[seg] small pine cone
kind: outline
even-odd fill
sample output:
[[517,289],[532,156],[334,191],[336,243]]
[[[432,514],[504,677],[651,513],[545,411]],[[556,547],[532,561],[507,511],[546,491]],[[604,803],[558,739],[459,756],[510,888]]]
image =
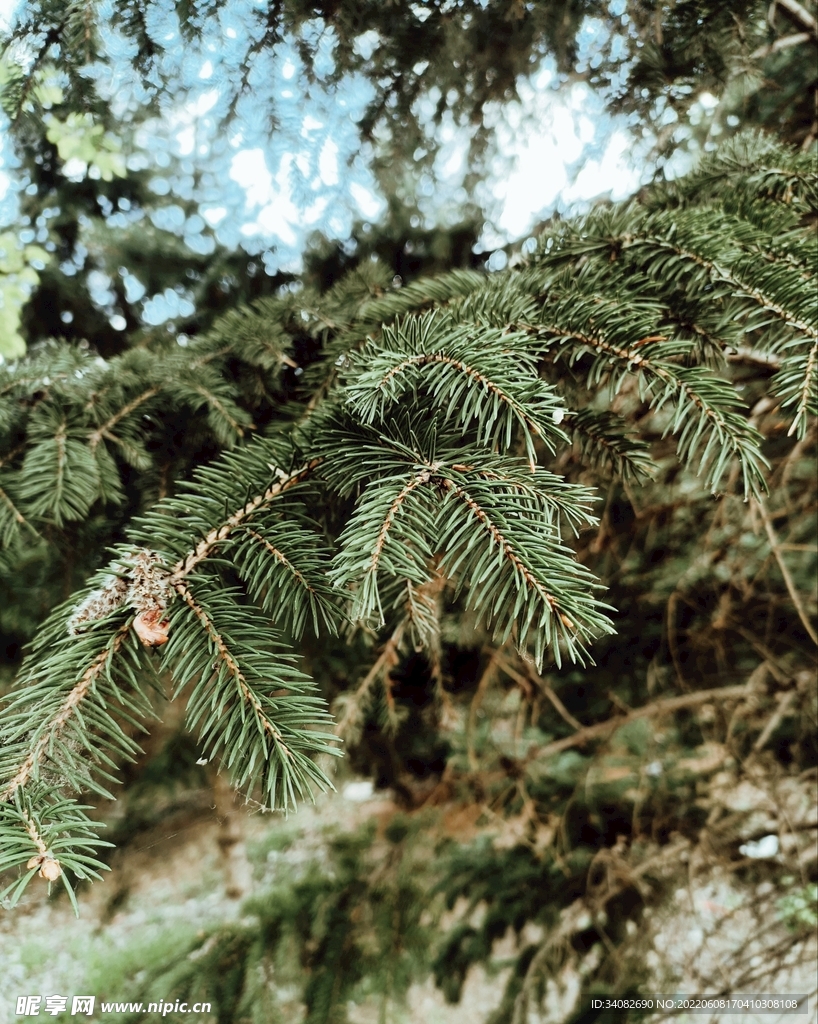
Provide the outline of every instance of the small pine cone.
[[39,876],[46,879],[50,882],[55,881],[62,875],[62,869],[60,863],[56,859],[46,858],[43,861],[39,871]]
[[155,647],[163,645],[168,642],[169,621],[162,618],[165,609],[157,608],[148,611],[144,611],[137,615],[133,623],[133,628],[143,645],[150,647]]
[[39,867],[39,876],[50,881],[54,881],[62,875],[62,868],[59,861],[45,854],[39,854],[30,858],[26,865],[27,870]]
[[114,576],[101,588],[92,592],[76,607],[68,622],[68,632],[73,635],[79,632],[81,627],[103,618],[126,603],[129,590],[127,582],[120,578]]

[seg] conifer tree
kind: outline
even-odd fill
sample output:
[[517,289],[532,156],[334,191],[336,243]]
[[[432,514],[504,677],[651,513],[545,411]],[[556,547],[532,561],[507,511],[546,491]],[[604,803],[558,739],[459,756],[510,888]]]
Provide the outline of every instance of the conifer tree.
[[[724,370],[730,352],[780,361],[768,392],[787,417],[788,434],[803,441],[815,411],[818,328],[811,274],[815,242],[800,224],[815,206],[815,180],[809,161],[758,137],[748,135],[678,186],[556,226],[532,256],[500,275],[454,272],[394,290],[374,264],[358,270],[324,295],[304,293],[229,314],[192,344],[144,346],[102,363],[70,347],[53,345],[5,371],[4,557],[18,560],[28,544],[123,498],[127,475],[155,476],[158,468],[146,447],[154,408],[167,423],[199,409],[218,443],[233,448],[178,483],[178,491],[132,516],[108,563],[47,617],[2,710],[3,865],[25,870],[9,890],[17,900],[34,874],[65,881],[97,872],[95,829],[78,800],[83,791],[107,795],[120,760],[134,755],[137,734],[155,714],[155,690],[183,695],[204,756],[219,758],[236,784],[273,806],[286,808],[330,783],[311,755],[337,752],[324,701],[294,659],[302,637],[363,628],[397,651],[409,643],[435,661],[444,602],[483,623],[496,644],[514,646],[533,666],[592,663],[595,640],[615,631],[599,580],[575,556],[571,540],[597,525],[594,489],[576,477],[579,467],[637,483],[651,474],[646,424],[675,438],[677,456],[714,495],[734,491],[761,506],[767,486],[764,439]],[[321,340],[320,357],[309,366],[300,400],[264,430],[255,430],[221,366],[246,366],[273,380],[302,330]]]
[[[140,170],[119,174],[129,126],[118,125],[83,73],[100,38],[87,28],[90,5],[41,3],[19,25],[6,57],[4,102],[33,191],[22,201],[34,235],[8,272],[40,279],[15,325],[29,351],[0,367],[0,579],[9,598],[0,619],[10,653],[0,712],[0,890],[7,908],[38,886],[76,891],[106,868],[105,803],[175,699],[196,751],[259,806],[290,809],[330,786],[339,754],[392,790],[409,811],[443,805],[478,809],[485,834],[473,843],[439,840],[431,864],[416,816],[391,824],[383,857],[369,832],[332,845],[330,868],[256,895],[240,925],[188,936],[175,957],[133,980],[143,993],[206,994],[224,1020],[276,1019],[264,972],[289,960],[311,1023],[343,1021],[352,995],[378,992],[385,1021],[413,979],[430,971],[449,1000],[459,999],[468,971],[510,927],[523,941],[493,1024],[520,1024],[563,968],[582,963],[583,993],[633,993],[643,984],[650,913],[708,857],[719,857],[743,881],[776,883],[760,910],[787,932],[760,967],[739,949],[730,965],[748,990],[774,978],[778,958],[806,949],[816,869],[804,851],[809,816],[788,816],[781,865],[751,863],[739,850],[764,836],[752,815],[731,805],[729,790],[749,781],[778,795],[815,768],[814,452],[818,362],[814,227],[818,204],[807,53],[816,45],[811,11],[799,4],[727,4],[630,5],[633,50],[620,107],[661,119],[663,103],[682,113],[705,88],[723,96],[721,119],[740,109],[784,138],[748,131],[722,145],[683,180],[649,186],[634,200],[553,223],[499,274],[470,265],[402,282],[391,264],[348,258],[346,272],[252,277],[244,253],[195,254],[167,232],[110,226],[110,212],[162,206]],[[508,92],[517,73],[545,48],[589,78],[571,50],[580,8],[559,21],[541,5],[520,5],[519,18],[491,3],[376,20],[389,45],[365,60],[356,50],[359,4],[322,11],[340,37],[338,73],[361,68],[381,85],[364,130],[386,118],[396,150],[413,148],[410,78],[447,86],[451,44],[472,17],[474,86],[451,101],[473,111]],[[197,308],[167,329],[144,327],[123,282],[137,263],[157,286],[188,280]],[[137,42],[138,64],[158,109],[165,82],[155,26],[140,5],[114,4],[118,29]],[[115,331],[78,276],[49,263],[38,245],[105,273],[126,328]],[[464,900],[487,910],[480,924],[466,915],[440,936],[418,914],[425,891],[430,915]],[[302,5],[284,5],[254,53],[304,23]],[[735,93],[746,61],[786,87]],[[174,5],[187,33],[224,5]],[[97,177],[70,183],[63,172],[76,144]],[[546,929],[542,941],[523,943],[527,922]],[[622,64],[605,55],[599,77]],[[431,63],[415,73],[421,44]]]

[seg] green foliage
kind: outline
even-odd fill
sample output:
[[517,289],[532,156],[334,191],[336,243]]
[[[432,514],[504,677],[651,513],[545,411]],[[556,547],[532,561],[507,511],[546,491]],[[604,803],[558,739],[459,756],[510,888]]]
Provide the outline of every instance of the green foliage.
[[[243,905],[241,923],[201,930],[197,934],[175,930],[171,942],[145,947],[136,942],[125,952],[102,959],[95,968],[102,991],[130,991],[133,1001],[179,1000],[209,1002],[216,1019],[235,1022],[276,1022],[294,1018],[291,990],[295,983],[304,1007],[303,1024],[346,1024],[351,1000],[370,1001],[378,1007],[381,1021],[388,1021],[427,960],[433,930],[421,921],[426,867],[420,858],[418,824],[393,820],[387,828],[382,859],[373,857],[373,831],[369,827],[328,837],[326,864],[313,864],[303,873],[283,862],[274,885],[259,892]],[[121,1014],[107,1019],[136,1022],[147,1018],[147,1014]]]
[[[112,996],[210,999],[222,1021],[346,1021],[348,1000],[376,1002],[382,1024],[398,1019],[409,984],[431,974],[449,999],[458,1000],[474,965],[512,968],[491,1024],[521,1024],[569,975],[583,996],[638,994],[668,894],[720,872],[755,909],[763,956],[736,951],[699,990],[717,990],[726,973],[763,992],[784,960],[804,955],[816,917],[811,815],[798,803],[815,772],[815,435],[817,350],[814,3],[481,3],[256,5],[217,80],[224,117],[276,118],[274,59],[294,45],[311,82],[333,88],[352,72],[373,89],[359,129],[390,192],[392,235],[359,235],[358,251],[308,257],[306,275],[268,277],[247,254],[223,252],[204,228],[195,253],[179,234],[147,223],[173,200],[189,223],[203,193],[194,161],[191,191],[161,200],[131,157],[143,119],[179,103],[179,65],[166,43],[164,15],[180,28],[189,60],[229,5],[36,0],[21,10],[0,62],[0,98],[16,146],[25,234],[3,233],[0,273],[0,628],[8,656],[0,686],[0,865],[4,906],[17,904],[44,882],[74,895],[106,867],[100,806],[118,782],[128,782],[117,844],[164,814],[158,793],[205,786],[209,761],[263,808],[288,808],[332,784],[329,756],[343,748],[354,768],[389,790],[406,811],[330,842],[327,861],[297,866],[302,836],[274,829],[252,855],[292,849],[295,867],[265,881],[234,922],[171,930],[98,966]],[[434,169],[435,146],[423,118],[473,131],[475,153],[486,143],[485,104],[506,99],[549,56],[655,134],[657,154],[686,146],[707,154],[687,176],[647,186],[635,200],[547,224],[535,249],[498,274],[475,269],[477,226],[448,234],[409,229],[414,176]],[[154,330],[142,322],[136,284],[151,296],[173,289],[194,311]],[[759,833],[760,805],[776,820],[782,847],[774,862],[741,853]],[[143,107],[110,102],[105,83],[117,79]],[[158,755],[139,748],[160,738],[163,718],[175,730]],[[96,269],[110,299],[95,299],[88,278]]]
[[818,924],[818,885],[812,883],[789,893],[778,901],[778,908],[780,916],[787,926],[793,929],[808,929],[813,930]]
[[109,181],[115,177],[123,177],[127,174],[125,160],[121,152],[121,141],[110,133],[106,133],[103,126],[94,124],[92,117],[87,114],[83,115],[71,112],[64,122],[52,115],[46,119],[47,129],[46,136],[49,141],[55,144],[61,160],[65,162],[72,160],[77,161],[86,166],[91,177]]
[[25,343],[20,331],[22,309],[39,278],[36,268],[42,268],[50,259],[49,254],[38,245],[20,245],[13,231],[0,232],[0,355],[8,361],[19,357],[25,352]]
[[[672,212],[630,202],[561,224],[543,236],[531,260],[489,278],[457,273],[371,297],[381,271],[363,267],[324,296],[309,292],[232,312],[184,348],[158,337],[105,361],[68,346],[50,346],[3,371],[5,555],[10,574],[25,556],[24,538],[35,530],[56,548],[69,525],[128,502],[114,557],[80,594],[55,610],[36,638],[2,713],[4,801],[36,792],[44,808],[68,809],[62,790],[106,792],[120,761],[136,753],[136,733],[155,713],[154,678],[171,678],[206,755],[220,759],[236,784],[276,808],[331,784],[311,755],[335,752],[325,700],[294,660],[307,626],[320,637],[346,629],[384,630],[397,651],[411,635],[435,665],[440,656],[440,615],[445,607],[472,615],[497,645],[511,644],[537,666],[592,663],[593,650],[614,630],[594,572],[575,557],[584,532],[595,528],[594,493],[576,474],[617,474],[630,486],[647,478],[650,447],[672,436],[677,459],[714,492],[729,492],[739,477],[745,499],[759,500],[766,486],[765,439],[731,375],[731,357],[744,353],[781,364],[768,391],[792,411],[788,429],[805,438],[813,397],[818,313],[804,255],[810,244],[792,196],[756,218],[753,188],[770,198],[770,177],[749,170],[739,211],[721,206],[713,183],[719,167],[733,203],[737,163],[754,143],[742,139],[735,158],[709,165],[710,192],[701,200],[678,185]],[[181,416],[187,418],[193,454],[206,437],[214,448],[234,448],[177,483],[178,491],[150,506],[157,475],[184,472],[185,461],[166,459]],[[285,416],[264,424],[303,332],[320,339],[316,370]],[[802,158],[775,151],[783,176],[807,182]],[[248,370],[262,381],[269,397],[260,406],[242,387]],[[770,160],[770,142],[756,139],[761,159]]]

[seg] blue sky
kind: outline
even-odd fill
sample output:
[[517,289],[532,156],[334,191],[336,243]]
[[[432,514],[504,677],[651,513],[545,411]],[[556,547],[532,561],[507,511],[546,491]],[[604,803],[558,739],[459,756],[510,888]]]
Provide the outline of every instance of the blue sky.
[[[174,105],[167,104],[163,119],[142,135],[145,152],[182,156],[198,166],[213,166],[221,187],[208,187],[201,212],[226,244],[244,243],[250,249],[274,245],[280,266],[296,264],[307,234],[317,228],[331,237],[345,238],[355,217],[376,220],[384,205],[368,167],[368,151],[359,151],[355,124],[369,97],[369,86],[362,80],[348,80],[334,90],[307,86],[295,50],[285,46],[258,66],[267,93],[274,97],[278,127],[271,136],[252,96],[240,106],[238,119],[226,139],[217,135],[218,118],[227,100],[219,84],[231,81],[246,46],[247,14],[257,0],[232,0],[193,52],[182,46],[172,5],[153,4],[153,31],[164,47],[166,65],[173,68],[183,90]],[[526,235],[533,223],[557,207],[566,208],[603,194],[619,198],[638,188],[641,176],[631,154],[632,140],[624,124],[617,125],[604,113],[600,99],[581,83],[555,90],[556,75],[547,67],[520,85],[520,102],[487,112],[493,122],[498,156],[476,199],[488,214],[490,226],[484,241],[491,247]],[[422,204],[428,220],[451,217],[457,209],[468,141],[464,130],[446,122],[436,131],[441,148],[434,191]],[[140,88],[130,70],[130,50],[124,38],[108,33],[105,40],[111,58],[107,66],[94,69],[99,89],[117,108],[140,102]],[[317,68],[332,65],[332,38],[324,32]],[[365,32],[357,42],[364,55],[379,44],[375,32]],[[0,0],[0,22],[9,22],[18,0]],[[103,16],[107,2],[98,5]]]
[[[362,78],[349,77],[334,87],[320,80],[333,66],[333,36],[317,23],[305,29],[316,33],[318,82],[308,83],[295,48],[286,44],[259,56],[254,69],[257,81],[226,130],[222,118],[248,44],[251,10],[263,0],[233,0],[203,29],[198,47],[183,46],[171,0],[155,0],[149,6],[152,33],[161,50],[163,67],[180,86],[163,99],[162,115],[139,129],[128,166],[153,171],[152,188],[168,205],[150,215],[156,227],[179,234],[196,251],[206,253],[216,241],[258,255],[268,273],[299,270],[307,239],[318,230],[330,239],[347,240],[355,219],[376,222],[386,206],[371,171],[372,147],[360,145],[357,123],[370,97],[371,86]],[[470,136],[449,117],[435,127],[428,116],[428,130],[440,148],[432,176],[421,177],[417,203],[427,226],[456,222],[466,200],[475,201],[484,211],[487,226],[477,248],[489,252],[528,236],[535,224],[557,209],[568,213],[605,194],[617,200],[635,192],[644,178],[649,140],[637,144],[626,124],[607,115],[601,98],[582,83],[561,84],[547,61],[531,77],[518,83],[519,101],[486,109],[485,117],[492,130],[494,156],[476,194],[467,197],[463,185]],[[117,116],[125,118],[145,100],[144,87],[131,68],[131,42],[107,29],[103,38],[109,59],[87,70]],[[155,323],[184,311],[169,308],[163,296],[142,296],[144,319]],[[0,191],[8,221],[14,202],[13,170],[0,171]],[[601,28],[589,21],[580,33],[580,50],[592,51]],[[379,45],[377,34],[369,30],[356,41],[364,57]],[[140,211],[113,211],[108,221],[114,226],[143,215]],[[80,160],[67,162],[65,172],[80,179],[90,172]],[[17,0],[0,0],[0,21],[11,19]],[[434,106],[433,93],[419,100],[421,120]],[[186,217],[180,203],[196,200],[200,214]],[[103,24],[111,0],[101,0],[96,6]],[[489,266],[502,267],[506,256],[498,251]],[[271,132],[267,112],[275,109],[276,127]],[[141,287],[136,278],[129,284],[135,296]],[[100,305],[107,289],[99,281]]]

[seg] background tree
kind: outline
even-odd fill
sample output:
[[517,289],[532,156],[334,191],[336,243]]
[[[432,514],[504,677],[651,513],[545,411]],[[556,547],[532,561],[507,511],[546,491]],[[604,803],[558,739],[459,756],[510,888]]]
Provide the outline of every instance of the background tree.
[[[12,599],[2,613],[13,681],[2,710],[2,854],[11,904],[39,877],[72,888],[105,866],[93,809],[78,800],[103,797],[128,757],[138,758],[132,782],[158,757],[188,783],[201,775],[194,761],[214,758],[255,801],[284,807],[325,782],[335,729],[356,768],[393,790],[407,815],[391,821],[384,846],[372,833],[334,844],[331,867],[257,895],[242,926],[183,936],[176,958],[158,960],[133,986],[214,1001],[220,1019],[270,1019],[279,976],[297,979],[310,1021],[342,1020],[352,994],[378,992],[386,1018],[412,979],[431,969],[449,999],[457,1000],[470,965],[490,957],[494,939],[537,922],[546,937],[520,949],[495,1021],[522,1021],[537,999],[574,969],[583,971],[582,992],[626,993],[648,984],[646,955],[680,876],[721,863],[745,886],[774,882],[758,912],[776,920],[760,967],[751,941],[736,948],[730,974],[745,991],[777,979],[787,957],[808,957],[815,865],[809,854],[809,788],[815,767],[814,426],[818,329],[814,292],[815,155],[750,132],[725,145],[687,178],[646,189],[638,200],[549,226],[535,250],[498,275],[465,268],[423,277],[418,272],[472,261],[471,246],[441,232],[413,239],[428,250],[414,267],[367,258],[406,259],[404,214],[370,243],[362,229],[357,252],[315,253],[305,277],[253,275],[247,254],[193,252],[173,233],[128,222],[132,210],[161,206],[147,176],[114,159],[129,151],[144,110],[120,124],[78,70],[94,57],[93,22],[72,20],[42,5],[8,49],[6,102],[17,132],[34,245],[51,246],[62,263],[22,250],[40,279],[20,322],[31,352],[3,371],[1,470],[3,574]],[[342,7],[326,18],[338,38],[335,75],[363,69],[383,90],[365,128],[410,123],[378,61],[409,61],[401,26],[474,42],[475,68],[494,44],[468,26],[497,27],[497,6],[405,11],[380,30],[387,44],[363,59]],[[673,50],[679,88],[653,85],[656,107],[729,82],[747,45],[776,45],[754,6],[727,24],[712,13],[713,43],[693,69]],[[577,25],[522,6],[497,67],[549,47],[568,63]],[[126,282],[137,265],[155,292],[185,276],[190,311],[158,330],[142,323]],[[254,43],[257,62],[284,36],[298,40],[309,68],[319,50],[313,24],[288,7]],[[151,44],[158,24],[123,6],[156,105],[172,80]],[[138,736],[174,692],[186,705],[186,726],[140,756]],[[442,935],[417,916],[422,882],[434,913],[461,897],[486,909],[479,925],[466,914]],[[638,21],[643,35],[674,27],[673,47],[693,46],[689,4]],[[472,809],[483,839],[448,842],[440,822],[453,809]],[[623,103],[639,110],[644,69],[637,32]],[[76,272],[91,257],[113,294],[106,311]],[[432,45],[423,81],[443,89],[453,66]],[[752,58],[766,61],[815,44],[809,36]],[[755,856],[753,844],[774,837],[778,860]],[[77,182],[64,169],[76,152],[87,167]],[[468,115],[497,96],[479,86]],[[734,793],[755,786],[752,806],[736,806]],[[785,143],[805,143],[790,117]],[[183,222],[197,215],[194,189]],[[22,665],[16,648],[34,635]]]

